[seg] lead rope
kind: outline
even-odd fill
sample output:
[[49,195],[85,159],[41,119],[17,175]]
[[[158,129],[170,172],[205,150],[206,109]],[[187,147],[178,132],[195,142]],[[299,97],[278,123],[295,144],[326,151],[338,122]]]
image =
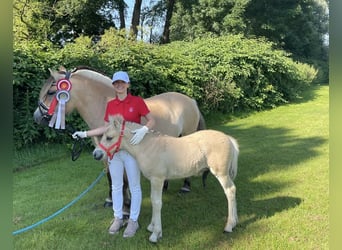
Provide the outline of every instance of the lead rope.
[[13,232],[12,235],[16,235],[27,231],[36,227],[50,220],[60,214],[65,210],[74,204],[83,197],[86,193],[90,191],[101,178],[105,175],[105,171],[101,171],[101,172],[94,182],[85,190],[77,197],[72,201],[68,204],[56,212],[49,216],[45,218],[38,222],[26,227],[19,230]]

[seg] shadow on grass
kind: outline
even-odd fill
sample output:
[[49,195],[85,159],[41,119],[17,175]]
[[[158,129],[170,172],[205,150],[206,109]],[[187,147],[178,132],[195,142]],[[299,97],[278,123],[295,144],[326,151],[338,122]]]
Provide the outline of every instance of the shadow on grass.
[[247,204],[243,204],[244,209],[239,209],[243,211],[243,215],[247,217],[247,219],[240,221],[237,226],[237,229],[244,229],[250,224],[254,223],[260,219],[271,217],[277,213],[293,208],[299,205],[303,200],[303,199],[297,197],[283,196],[279,196],[272,198],[267,199],[252,201],[250,200]]
[[271,128],[263,126],[259,126],[249,127],[248,129],[237,126],[221,126],[218,129],[237,138],[240,146],[240,153],[239,162],[238,179],[244,182],[270,171],[283,170],[319,155],[317,149],[328,140],[321,137],[313,137],[301,138],[291,135],[292,130],[285,128]]
[[[221,126],[216,128],[239,139],[240,153],[238,174],[235,182],[237,189],[237,198],[238,214],[241,219],[233,233],[228,236],[213,236],[211,243],[207,242],[209,248],[216,245],[215,241],[228,241],[242,233],[251,224],[263,218],[271,217],[275,214],[296,207],[303,201],[304,197],[282,196],[275,195],[271,198],[259,199],[261,197],[269,197],[287,187],[293,185],[291,179],[279,179],[263,181],[254,180],[266,173],[288,170],[302,163],[319,155],[318,149],[327,140],[322,137],[299,138],[291,134],[291,130],[283,127],[273,128],[262,126],[255,126],[247,129],[237,126]],[[162,211],[163,235],[172,241],[181,235],[185,236],[193,234],[194,229],[219,233],[218,229],[223,229],[227,214],[227,201],[222,189],[214,176],[209,175],[206,189],[202,188],[201,177],[192,177],[192,192],[188,194],[175,198],[177,190],[182,184],[181,180],[171,182],[172,188],[163,194],[163,207]],[[170,221],[170,217],[175,218]],[[148,223],[149,217],[145,222]],[[178,216],[174,217],[176,212]]]

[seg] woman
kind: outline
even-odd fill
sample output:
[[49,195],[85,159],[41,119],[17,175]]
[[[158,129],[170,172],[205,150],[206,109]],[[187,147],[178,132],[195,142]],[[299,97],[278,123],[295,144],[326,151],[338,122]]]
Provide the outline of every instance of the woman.
[[[123,234],[123,237],[130,237],[134,236],[139,227],[138,220],[142,199],[142,195],[140,183],[140,172],[136,160],[127,152],[121,149],[119,152],[115,153],[113,159],[109,161],[109,170],[112,181],[112,192],[114,219],[109,229],[109,234],[117,234],[123,226],[123,213],[122,209],[123,205],[123,175],[125,170],[127,175],[131,197],[130,215],[127,226]],[[104,118],[104,126],[88,131],[77,131],[71,136],[74,138],[80,137],[82,138],[102,135],[105,131],[108,125],[110,115],[121,114],[126,121],[141,123],[141,117],[145,117],[147,121],[146,125],[139,129],[133,131],[134,135],[131,140],[132,145],[138,144],[144,137],[148,130],[154,126],[155,122],[143,98],[131,95],[128,91],[130,84],[129,75],[123,71],[119,71],[113,74],[112,83],[116,92],[116,97],[108,102],[107,105]]]

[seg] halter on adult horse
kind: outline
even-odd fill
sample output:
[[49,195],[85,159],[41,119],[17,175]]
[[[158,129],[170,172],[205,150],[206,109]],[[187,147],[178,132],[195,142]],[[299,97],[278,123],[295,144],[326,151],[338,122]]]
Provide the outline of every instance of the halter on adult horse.
[[[63,119],[56,118],[54,107],[58,107],[58,110],[62,110],[66,115],[75,110],[79,113],[90,129],[96,128],[103,125],[103,118],[107,101],[115,96],[115,92],[110,78],[100,73],[88,68],[77,68],[69,73],[62,66],[58,71],[50,70],[50,77],[42,87],[40,92],[38,106],[34,113],[34,120],[39,124],[53,127],[58,122],[63,126]],[[196,101],[182,94],[174,92],[169,92],[144,99],[156,121],[155,130],[171,136],[177,137],[190,134],[194,132],[205,128],[205,123],[196,103]],[[67,99],[62,109],[56,102],[56,95],[62,100],[63,98]],[[111,182],[110,175],[107,174],[109,189],[109,198],[105,200],[111,203]],[[97,145],[99,138],[93,137],[93,143]],[[189,179],[185,179],[184,186],[189,186]],[[55,124],[50,120],[55,118]],[[71,86],[62,86],[68,84]]]
[[[217,178],[223,189],[227,199],[228,216],[224,231],[231,232],[236,225],[238,220],[236,202],[236,188],[233,181],[237,174],[239,150],[237,141],[232,137],[227,135],[222,132],[214,130],[201,130],[186,136],[176,138],[151,131],[146,134],[143,141],[136,145],[131,145],[130,140],[133,137],[131,131],[141,127],[141,125],[133,122],[125,122],[120,115],[110,117],[110,123],[99,144],[93,152],[94,159],[103,160],[107,155],[110,159],[117,149],[121,148],[126,150],[137,160],[139,168],[145,177],[150,180],[151,186],[152,217],[151,222],[147,228],[152,233],[149,239],[152,242],[157,242],[162,236],[161,211],[162,205],[162,188],[164,179],[177,179],[200,174],[209,169],[212,174]],[[145,157],[146,153],[150,157]]]

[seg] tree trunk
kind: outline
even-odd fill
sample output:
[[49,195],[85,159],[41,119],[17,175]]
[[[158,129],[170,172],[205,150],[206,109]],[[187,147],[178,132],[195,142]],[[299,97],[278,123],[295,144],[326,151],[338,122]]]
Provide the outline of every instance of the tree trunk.
[[176,0],[168,0],[167,6],[167,10],[164,27],[163,34],[161,40],[161,44],[171,43],[170,42],[170,27],[173,10],[174,5]]
[[131,28],[130,28],[132,36],[136,39],[137,37],[139,23],[140,19],[140,15],[141,11],[142,0],[136,0],[135,3],[133,11],[131,26]]
[[126,26],[125,21],[125,13],[124,15],[125,11],[126,5],[124,1],[125,0],[122,0],[118,2],[118,7],[120,22],[120,30],[123,29],[125,29]]

